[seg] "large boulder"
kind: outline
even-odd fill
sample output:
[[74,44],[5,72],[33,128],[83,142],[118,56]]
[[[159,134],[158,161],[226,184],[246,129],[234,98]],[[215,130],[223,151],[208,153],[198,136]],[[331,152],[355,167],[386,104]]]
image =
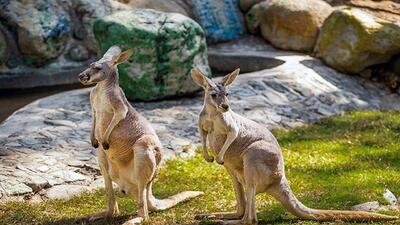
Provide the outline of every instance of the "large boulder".
[[[84,44],[90,51],[95,52],[99,52],[99,49],[93,33],[93,24],[96,19],[103,17],[112,13],[112,9],[111,5],[110,0],[73,0],[71,1],[73,12],[77,17],[72,18],[76,20],[74,28],[74,37],[79,40],[82,40]],[[82,49],[84,50],[82,45],[73,51],[78,51]]]
[[243,15],[239,9],[239,0],[192,0],[194,13],[196,17],[196,19],[201,25],[205,31],[208,41],[212,43],[228,41],[236,39],[240,37],[245,31],[245,27],[243,19]]
[[157,11],[148,9],[142,10],[121,11],[97,20],[94,25],[94,33],[103,53],[113,45],[119,45],[122,49],[133,48],[135,52],[127,62],[119,66],[120,84],[129,99],[151,100],[190,93],[199,90],[190,78],[190,70],[193,68],[198,68],[208,74],[210,74],[207,58],[205,37],[202,28],[195,22],[191,19],[180,14],[172,13],[164,13]]
[[316,50],[317,56],[322,58],[327,64],[338,70],[350,73],[358,73],[367,67],[373,65],[388,62],[392,56],[400,52],[400,24],[379,19],[361,10],[353,8],[343,8],[336,10],[327,18],[322,27],[320,33],[316,46]]
[[246,12],[254,5],[263,1],[265,0],[240,0],[239,2],[241,10],[245,12]]
[[246,15],[246,23],[250,32],[255,32],[259,27],[261,30],[262,36],[269,41],[276,47],[289,50],[308,51],[312,51],[317,38],[319,29],[323,22],[329,15],[333,9],[329,4],[321,0],[267,0],[253,6]]
[[62,53],[67,43],[70,30],[70,19],[69,15],[57,1],[49,0],[14,0],[12,1],[6,1],[0,4],[0,18],[10,26],[16,29],[19,48],[24,56],[28,64],[41,65],[47,61],[56,57]]

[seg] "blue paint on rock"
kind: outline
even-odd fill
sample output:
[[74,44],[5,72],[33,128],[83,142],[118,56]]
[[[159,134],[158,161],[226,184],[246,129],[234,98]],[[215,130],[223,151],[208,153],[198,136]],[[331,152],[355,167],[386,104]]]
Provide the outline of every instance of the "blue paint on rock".
[[194,9],[197,19],[203,28],[209,41],[214,42],[229,41],[238,38],[243,34],[245,30],[243,20],[243,16],[239,9],[239,0],[193,0]]

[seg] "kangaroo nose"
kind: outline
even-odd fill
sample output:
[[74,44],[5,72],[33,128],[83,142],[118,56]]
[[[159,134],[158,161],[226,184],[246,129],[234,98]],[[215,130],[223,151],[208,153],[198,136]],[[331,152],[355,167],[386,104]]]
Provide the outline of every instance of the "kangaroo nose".
[[78,75],[79,80],[84,81],[88,81],[89,79],[89,75],[87,73],[83,72]]
[[225,104],[221,104],[221,108],[225,109],[223,110],[228,110],[229,109],[229,105]]

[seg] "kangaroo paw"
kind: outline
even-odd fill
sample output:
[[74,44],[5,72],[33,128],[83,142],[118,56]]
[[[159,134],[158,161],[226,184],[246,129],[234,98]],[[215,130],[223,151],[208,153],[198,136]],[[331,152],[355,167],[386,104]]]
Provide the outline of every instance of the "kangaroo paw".
[[96,139],[92,139],[91,142],[91,143],[94,148],[98,148],[99,147],[99,143]]
[[108,142],[104,142],[103,141],[102,146],[104,150],[108,150],[109,148],[110,147]]

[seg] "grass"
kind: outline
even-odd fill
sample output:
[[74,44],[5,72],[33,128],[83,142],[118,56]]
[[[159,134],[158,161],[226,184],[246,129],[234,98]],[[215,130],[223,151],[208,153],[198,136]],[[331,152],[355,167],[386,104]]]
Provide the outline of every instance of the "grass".
[[[382,195],[384,188],[388,188],[397,195],[400,195],[400,112],[353,112],[345,115],[326,119],[312,125],[296,128],[288,131],[280,130],[274,131],[282,147],[285,160],[287,176],[295,193],[303,203],[311,207],[329,209],[349,209],[353,205],[369,201],[377,200],[384,203]],[[190,159],[169,161],[155,181],[154,190],[156,196],[165,197],[183,190],[204,190],[205,195],[166,211],[151,214],[149,224],[209,224],[205,222],[198,222],[193,219],[196,213],[233,210],[235,206],[234,194],[231,182],[223,167],[216,164],[207,163],[199,156]],[[13,202],[0,205],[0,224],[87,224],[81,217],[101,210],[105,205],[104,189],[93,193],[85,194],[67,201],[57,201],[53,200],[42,203],[33,204],[22,202]],[[259,194],[257,198],[258,217],[261,224],[320,224],[316,222],[299,220],[293,216],[287,214],[279,203],[265,194]],[[109,220],[99,221],[93,224],[120,224],[127,220],[136,209],[136,202],[129,197],[118,197],[121,214]],[[400,222],[391,222],[374,224],[395,224]],[[392,211],[387,214],[397,214]],[[335,222],[341,224],[347,223]]]

